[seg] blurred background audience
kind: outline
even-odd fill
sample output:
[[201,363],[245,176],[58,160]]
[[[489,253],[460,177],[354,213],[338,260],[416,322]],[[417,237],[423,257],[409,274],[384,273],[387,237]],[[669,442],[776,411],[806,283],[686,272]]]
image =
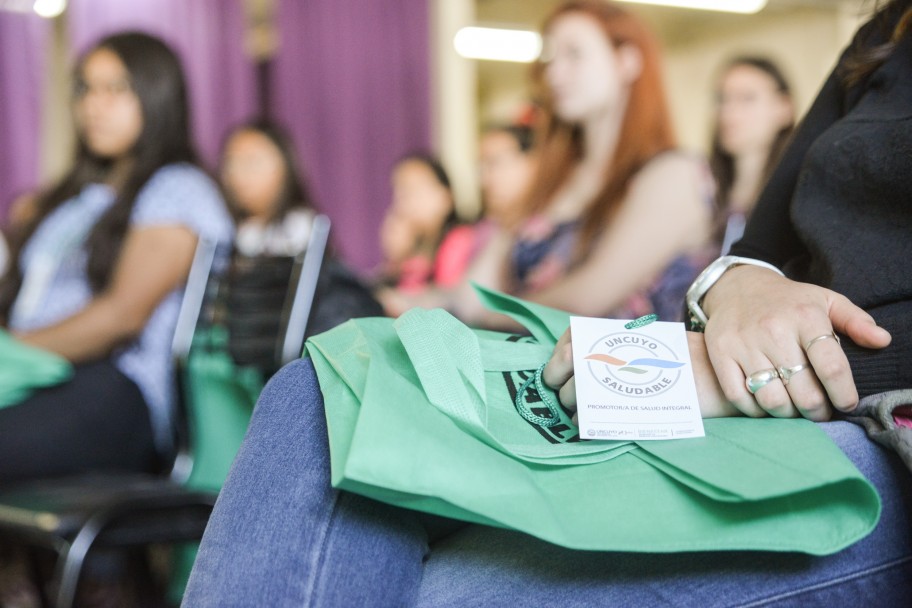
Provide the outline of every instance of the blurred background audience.
[[[541,106],[538,116],[537,166],[517,221],[500,229],[474,261],[466,279],[578,314],[635,317],[655,311],[668,321],[680,317],[684,291],[708,259],[702,250],[709,235],[712,186],[707,169],[698,161],[678,151],[663,91],[658,45],[646,26],[620,6],[594,0],[565,3],[545,22],[545,59],[537,64],[533,77]],[[500,326],[504,320],[488,317],[466,280],[460,286],[383,299],[388,313],[395,315],[414,305],[443,306],[470,324]]]
[[[462,219],[480,215],[480,192],[476,158],[481,125],[515,122],[530,98],[527,62],[536,58],[536,49],[515,61],[475,59],[454,49],[455,35],[467,27],[494,26],[534,34],[557,0],[378,0],[372,3],[280,0],[68,0],[62,13],[48,20],[33,14],[31,1],[0,0],[0,84],[5,100],[0,109],[0,140],[13,143],[0,152],[0,224],[16,195],[62,175],[71,149],[66,106],[60,103],[69,87],[66,67],[71,57],[105,34],[126,29],[139,29],[164,37],[179,53],[189,74],[192,128],[204,160],[213,168],[226,129],[253,115],[267,116],[286,125],[309,172],[312,192],[335,221],[339,254],[359,272],[376,268],[381,259],[379,225],[389,202],[389,167],[408,150],[432,150],[449,172]],[[797,113],[802,113],[838,54],[863,17],[857,3],[826,0],[771,0],[759,13],[744,14],[625,4],[657,32],[665,52],[664,82],[669,93],[669,107],[682,148],[709,152],[707,134],[713,130],[713,100],[706,92],[717,88],[717,67],[725,58],[743,55],[770,57],[790,76]]]
[[[388,314],[398,314],[402,306],[412,305],[412,296],[424,297],[422,292],[427,289],[448,289],[458,286],[464,279],[469,266],[496,232],[515,223],[522,212],[521,206],[533,171],[532,149],[533,130],[525,125],[505,125],[486,129],[481,136],[479,154],[479,172],[481,207],[478,218],[473,222],[458,222],[449,178],[439,161],[426,155],[409,155],[397,164],[393,176],[394,201],[381,226],[381,244],[387,259],[387,271],[377,295],[386,303]],[[392,261],[399,259],[397,271]],[[398,277],[393,283],[388,277]]]
[[436,257],[436,264],[440,271],[436,273],[434,287],[444,289],[453,288],[462,282],[471,264],[497,232],[513,225],[521,216],[523,198],[530,185],[534,164],[532,157],[533,132],[530,127],[522,125],[490,127],[481,135],[479,155],[479,183],[481,199],[481,209],[478,218],[473,222],[462,223],[448,230],[442,241]]

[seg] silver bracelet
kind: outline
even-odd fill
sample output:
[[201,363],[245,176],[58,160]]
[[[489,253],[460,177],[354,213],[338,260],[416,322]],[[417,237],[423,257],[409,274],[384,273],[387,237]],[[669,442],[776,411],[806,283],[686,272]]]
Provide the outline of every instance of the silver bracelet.
[[702,301],[706,293],[721,277],[727,271],[734,266],[745,265],[757,266],[771,270],[779,275],[784,276],[781,270],[771,264],[760,260],[730,255],[726,255],[719,258],[705,268],[691,285],[686,294],[686,303],[690,316],[691,326],[694,331],[703,331],[708,321],[708,317],[702,308]]

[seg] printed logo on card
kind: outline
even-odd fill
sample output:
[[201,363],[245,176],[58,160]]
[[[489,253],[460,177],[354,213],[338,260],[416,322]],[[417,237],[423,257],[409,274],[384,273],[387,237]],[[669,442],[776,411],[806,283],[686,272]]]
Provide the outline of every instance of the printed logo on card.
[[590,371],[599,384],[614,393],[635,398],[652,398],[667,391],[676,384],[686,363],[669,347],[663,343],[642,333],[622,332],[606,335],[594,343],[585,357]]

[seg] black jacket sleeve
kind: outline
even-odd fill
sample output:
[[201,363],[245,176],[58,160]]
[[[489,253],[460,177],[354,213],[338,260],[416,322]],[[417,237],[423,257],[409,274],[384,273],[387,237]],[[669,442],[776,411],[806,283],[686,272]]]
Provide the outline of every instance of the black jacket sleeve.
[[807,152],[818,137],[844,114],[845,93],[837,67],[829,76],[811,108],[795,132],[785,152],[761,194],[742,237],[731,249],[731,254],[763,260],[781,268],[790,260],[805,253],[802,243],[793,229],[790,214],[791,201]]
[[797,185],[806,154],[818,137],[834,123],[845,115],[864,92],[867,82],[863,81],[849,89],[844,86],[841,70],[856,48],[877,45],[887,41],[906,4],[891,4],[873,18],[857,32],[852,42],[842,54],[836,66],[827,79],[810,109],[795,132],[786,150],[760,196],[741,240],[731,247],[731,254],[766,261],[782,268],[790,261],[807,253],[792,226],[790,214],[791,201]]

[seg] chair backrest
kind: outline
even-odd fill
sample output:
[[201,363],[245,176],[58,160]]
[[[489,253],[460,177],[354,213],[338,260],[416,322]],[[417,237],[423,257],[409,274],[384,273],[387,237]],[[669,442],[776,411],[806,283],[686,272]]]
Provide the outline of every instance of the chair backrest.
[[198,243],[186,284],[172,343],[172,354],[175,376],[176,398],[172,421],[174,458],[169,471],[170,478],[177,483],[184,483],[192,470],[193,461],[191,447],[189,415],[186,399],[185,379],[187,364],[194,337],[208,289],[216,255],[217,246],[216,242],[201,238]]
[[[185,371],[179,356],[178,365],[187,405],[182,411],[188,422],[180,427],[188,433],[182,439],[174,480],[199,489],[217,490],[222,484],[246,429],[250,413],[266,378],[283,364],[300,355],[312,311],[328,241],[329,219],[319,215],[313,222],[307,250],[297,257],[234,257],[229,271],[217,281],[217,296],[202,316],[214,323],[194,341],[194,349]],[[189,301],[194,305],[187,319],[195,319],[203,293]]]
[[331,222],[328,216],[320,214],[314,218],[307,249],[296,258],[295,267],[296,284],[289,291],[283,315],[282,325],[285,329],[281,342],[277,346],[277,354],[276,358],[280,365],[284,365],[300,357],[309,319],[313,310],[319,279],[329,240]]
[[236,364],[260,370],[267,378],[285,364],[300,356],[304,338],[311,319],[317,294],[323,283],[321,278],[331,223],[326,215],[318,215],[313,219],[306,249],[294,257],[269,255],[251,256],[235,255],[220,295],[217,322],[225,327],[227,335],[227,350]]

